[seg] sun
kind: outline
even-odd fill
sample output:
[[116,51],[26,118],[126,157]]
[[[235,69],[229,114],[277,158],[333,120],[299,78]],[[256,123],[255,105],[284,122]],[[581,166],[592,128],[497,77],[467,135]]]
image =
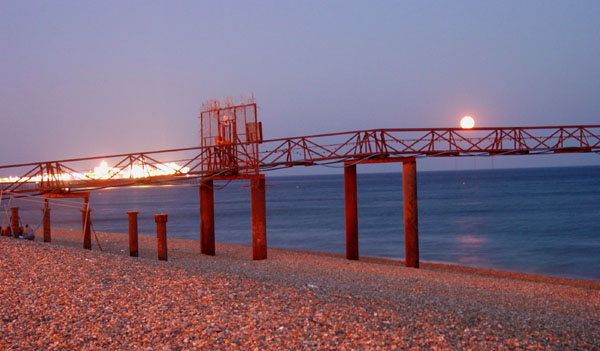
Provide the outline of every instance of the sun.
[[461,118],[460,123],[461,128],[465,129],[469,129],[473,128],[475,124],[475,120],[470,116],[465,116]]

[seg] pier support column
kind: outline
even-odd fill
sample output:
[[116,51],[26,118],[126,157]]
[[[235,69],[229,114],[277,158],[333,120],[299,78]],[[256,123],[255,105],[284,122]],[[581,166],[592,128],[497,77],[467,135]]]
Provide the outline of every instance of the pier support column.
[[51,242],[51,229],[50,214],[50,210],[49,206],[48,199],[44,199],[44,206],[42,210],[43,214],[43,241],[46,242]]
[[160,214],[154,214],[154,216],[157,228],[157,243],[158,259],[166,261],[168,260],[167,253],[167,232],[166,225],[168,218],[167,214],[162,213]]
[[138,257],[138,215],[139,211],[126,211],[128,216],[129,230],[129,248],[130,256],[134,257]]
[[91,250],[91,218],[90,213],[91,211],[88,206],[88,205],[87,201],[83,210],[81,210],[82,214],[82,224],[84,237],[83,240],[83,248],[89,250]]
[[419,268],[418,224],[417,191],[416,160],[411,160],[409,161],[404,161],[402,175],[403,173],[404,209],[405,248],[405,265],[408,267]]
[[215,244],[214,221],[214,200],[213,179],[201,181],[200,186],[200,242],[201,254],[215,256]]
[[258,175],[258,176],[251,178],[251,206],[252,228],[252,248],[253,260],[261,260],[267,258],[267,248],[266,225],[266,204],[265,181],[265,175]]
[[19,207],[11,207],[10,209],[11,213],[10,218],[10,225],[12,234],[15,238],[19,236],[20,235],[19,230],[19,222],[20,220],[18,210],[19,212]]
[[344,188],[345,210],[346,242],[346,258],[352,260],[359,260],[358,230],[357,201],[357,188],[356,165],[349,165],[344,168]]

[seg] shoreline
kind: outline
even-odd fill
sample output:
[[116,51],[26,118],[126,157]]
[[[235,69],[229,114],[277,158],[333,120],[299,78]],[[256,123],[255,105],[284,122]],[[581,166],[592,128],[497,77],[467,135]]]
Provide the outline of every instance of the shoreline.
[[204,347],[219,349],[531,349],[557,350],[570,349],[593,350],[600,348],[600,283],[427,263],[419,269],[407,268],[399,261],[371,257],[352,262],[337,254],[273,248],[269,250],[267,260],[253,261],[250,246],[216,243],[216,256],[200,255],[197,241],[168,238],[169,261],[158,261],[155,236],[139,235],[139,258],[129,257],[127,234],[97,232],[103,252],[92,237],[92,251],[82,249],[81,230],[56,230],[52,234],[52,243],[0,237],[0,293],[4,300],[0,307],[0,349],[186,349]]
[[[568,277],[559,277],[547,275],[491,268],[466,266],[440,261],[428,261],[420,260],[420,267],[426,269],[442,271],[462,272],[487,276],[514,278],[530,281],[534,281],[579,286],[595,287],[600,288],[600,280]],[[345,254],[300,249],[273,247],[268,247],[268,252],[274,250],[295,252],[312,255],[334,257],[345,259]],[[369,256],[360,256],[359,262],[379,263],[388,265],[405,267],[403,259],[396,259],[387,257]],[[199,240],[189,239],[174,237],[168,237],[168,241],[179,240],[196,245],[198,255],[202,255],[199,249]],[[115,236],[123,236],[128,239],[128,233],[110,232],[96,232],[100,235],[106,235],[114,240]],[[237,246],[245,248],[251,253],[251,246],[243,244],[236,244],[216,242],[217,246]],[[52,228],[61,232],[70,231],[81,235],[81,231],[73,229],[63,228]],[[145,237],[149,241],[156,240],[156,235],[138,234],[138,237]],[[128,240],[116,240],[119,242],[123,241],[124,246],[120,249],[128,251]],[[92,232],[92,245],[93,249],[98,250],[97,244]],[[36,241],[42,241],[40,237],[36,236]],[[251,256],[247,258],[251,261]]]

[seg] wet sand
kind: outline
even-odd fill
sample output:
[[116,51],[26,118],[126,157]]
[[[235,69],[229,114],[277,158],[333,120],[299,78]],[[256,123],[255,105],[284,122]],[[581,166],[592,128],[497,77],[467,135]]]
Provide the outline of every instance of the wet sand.
[[267,261],[251,261],[251,247],[216,243],[217,257],[200,255],[198,241],[168,239],[169,262],[157,261],[156,237],[140,236],[140,258],[129,257],[127,235],[98,233],[102,252],[93,237],[93,251],[82,250],[81,231],[53,230],[52,244],[42,243],[39,235],[35,242],[0,237],[0,336],[0,350],[109,349],[185,350],[206,347],[214,349],[417,349],[440,350],[473,349],[600,350],[600,283],[435,264],[423,264],[421,269],[406,268],[398,261],[369,258],[349,262],[340,255],[270,248]]

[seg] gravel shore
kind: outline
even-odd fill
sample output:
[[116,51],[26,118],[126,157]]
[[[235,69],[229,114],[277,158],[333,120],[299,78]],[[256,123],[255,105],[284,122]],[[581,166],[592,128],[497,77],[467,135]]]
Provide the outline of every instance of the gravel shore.
[[329,350],[402,350],[600,350],[600,283],[423,263],[420,269],[405,268],[400,262],[380,259],[349,261],[338,255],[270,248],[267,261],[251,261],[251,247],[236,245],[217,244],[217,257],[199,255],[199,242],[180,239],[168,239],[169,262],[157,261],[156,237],[140,236],[140,258],[129,257],[127,236],[122,234],[98,233],[103,252],[99,251],[94,239],[94,251],[81,250],[81,231],[53,230],[52,243],[22,240],[0,237],[0,350],[134,350],[191,350],[201,348],[231,350]]

